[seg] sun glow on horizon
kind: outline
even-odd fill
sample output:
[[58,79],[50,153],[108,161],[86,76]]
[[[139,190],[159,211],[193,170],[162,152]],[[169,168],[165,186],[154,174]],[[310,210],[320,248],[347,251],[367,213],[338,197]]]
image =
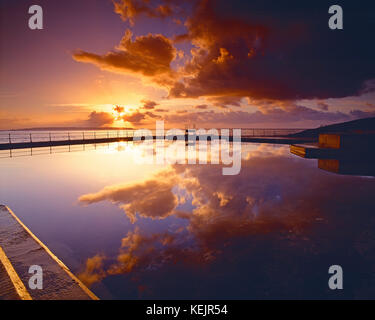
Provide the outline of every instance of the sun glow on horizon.
[[118,105],[112,105],[111,108],[111,112],[114,119],[114,121],[113,125],[116,126],[132,126],[130,122],[126,121],[126,116],[129,116],[135,113],[139,108],[134,106],[126,105],[128,106]]

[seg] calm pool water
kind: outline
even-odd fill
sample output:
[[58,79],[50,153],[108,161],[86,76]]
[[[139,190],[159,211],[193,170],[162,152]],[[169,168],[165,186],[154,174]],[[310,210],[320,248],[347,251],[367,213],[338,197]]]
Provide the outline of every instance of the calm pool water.
[[[169,165],[143,164],[133,157],[142,153],[140,146],[132,143],[116,143],[96,148],[87,146],[85,150],[75,147],[68,152],[56,153],[67,149],[53,149],[51,154],[35,149],[32,155],[0,159],[0,203],[7,204],[33,232],[76,274],[101,298],[130,299],[202,299],[313,298],[375,298],[375,178],[337,175],[318,169],[316,160],[305,160],[289,154],[289,146],[242,144],[242,168],[238,175],[222,176],[222,165]],[[331,265],[341,265],[344,271],[344,291],[331,291],[328,287],[328,270]]]

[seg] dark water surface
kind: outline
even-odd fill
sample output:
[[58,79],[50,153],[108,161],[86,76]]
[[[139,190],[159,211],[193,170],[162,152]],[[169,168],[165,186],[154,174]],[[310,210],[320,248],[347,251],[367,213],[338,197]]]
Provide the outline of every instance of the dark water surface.
[[[222,165],[166,165],[142,164],[133,157],[142,153],[139,146],[131,143],[117,143],[96,150],[0,159],[0,202],[9,206],[20,218],[51,250],[101,298],[137,299],[141,298],[180,299],[337,298],[375,298],[375,180],[371,177],[337,175],[318,169],[316,160],[307,160],[291,155],[287,146],[242,144],[242,167],[239,175],[222,176]],[[328,270],[331,265],[341,265],[344,271],[344,289],[333,291],[328,288]]]

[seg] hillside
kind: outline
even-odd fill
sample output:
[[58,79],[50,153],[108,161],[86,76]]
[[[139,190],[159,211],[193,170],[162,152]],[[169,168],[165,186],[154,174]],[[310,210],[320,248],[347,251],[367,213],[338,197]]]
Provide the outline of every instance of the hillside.
[[317,137],[321,133],[375,133],[375,116],[370,118],[361,119],[330,125],[321,127],[314,129],[309,129],[289,136],[296,137]]

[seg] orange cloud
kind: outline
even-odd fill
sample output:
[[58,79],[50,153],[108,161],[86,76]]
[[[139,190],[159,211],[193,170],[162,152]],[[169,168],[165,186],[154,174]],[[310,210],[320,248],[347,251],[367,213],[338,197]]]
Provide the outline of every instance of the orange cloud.
[[137,220],[136,216],[138,215],[154,219],[161,219],[173,214],[179,203],[178,197],[172,192],[173,186],[177,183],[178,177],[170,174],[168,170],[156,174],[152,179],[132,184],[120,185],[107,187],[96,193],[83,195],[79,199],[80,202],[84,204],[90,204],[106,200],[118,204],[124,211],[129,218],[133,223]]
[[[192,98],[205,97],[217,107],[241,106],[241,100],[244,96],[259,100],[265,99],[291,101],[303,99],[322,99],[362,94],[374,90],[370,80],[375,76],[367,64],[371,60],[365,59],[353,70],[350,63],[345,62],[352,59],[349,42],[337,37],[333,43],[329,33],[322,33],[316,30],[314,16],[305,16],[306,10],[298,5],[292,8],[294,17],[279,15],[277,5],[265,2],[261,4],[257,2],[245,3],[234,0],[230,10],[225,1],[213,0],[190,1],[162,0],[154,2],[147,0],[114,0],[115,10],[123,20],[133,23],[137,17],[143,15],[150,18],[162,18],[177,14],[184,15],[186,32],[175,36],[173,41],[160,34],[139,36],[132,40],[131,32],[127,30],[119,45],[113,50],[102,55],[79,50],[72,55],[75,60],[94,64],[103,69],[115,72],[137,74],[145,77],[152,82],[167,89],[171,98]],[[186,40],[191,48],[189,58],[188,52],[178,51],[173,45]],[[329,54],[334,47],[343,56],[333,64]],[[171,66],[177,55],[179,59],[174,70]],[[268,15],[258,15],[265,10]]]
[[156,108],[154,107],[158,105],[159,104],[154,101],[145,99],[145,100],[140,101],[143,103],[143,109],[148,109],[150,110]]
[[[137,126],[141,124],[150,124],[151,120],[156,119],[161,119],[161,116],[150,111],[145,112],[141,112],[137,110],[137,111],[134,112],[130,114],[126,114],[121,117],[122,120],[130,123],[134,126]],[[159,110],[155,110],[155,112],[166,112],[164,111],[159,111],[163,109],[157,109]]]
[[115,112],[119,113],[119,114],[124,112],[125,110],[125,108],[121,106],[116,105],[113,109]]
[[174,237],[168,233],[154,234],[148,236],[141,234],[139,228],[135,228],[135,230],[128,232],[127,236],[122,239],[122,242],[119,255],[117,257],[117,262],[111,265],[108,270],[108,275],[125,274],[133,271],[137,268],[143,268],[148,265],[158,264],[161,262],[156,259],[160,258],[159,253],[163,246],[169,246],[173,245]]
[[133,42],[131,30],[127,30],[118,47],[114,50],[102,55],[92,53],[81,50],[74,52],[73,57],[76,61],[94,64],[105,70],[113,71],[123,73],[140,74],[147,77],[153,77],[171,74],[170,63],[176,58],[176,50],[169,39],[162,35],[158,34],[154,35],[149,33],[147,36],[137,36]]
[[[309,239],[315,235],[311,230],[321,220],[335,222],[331,224],[324,223],[324,228],[337,228],[337,223],[344,217],[342,213],[351,213],[363,204],[363,199],[370,199],[375,187],[371,180],[364,180],[357,177],[351,178],[326,174],[309,165],[303,160],[291,160],[287,147],[276,148],[263,145],[257,149],[249,152],[243,161],[241,175],[223,178],[219,167],[211,166],[175,166],[163,174],[165,179],[175,183],[163,186],[163,192],[168,193],[176,187],[184,190],[193,207],[189,213],[175,210],[173,216],[185,219],[188,223],[187,227],[168,225],[168,232],[145,233],[141,228],[141,224],[123,238],[121,247],[114,263],[107,270],[105,275],[136,273],[136,281],[142,281],[142,276],[151,270],[160,269],[166,264],[169,271],[172,265],[186,266],[190,270],[194,268],[202,269],[222,259],[225,268],[229,267],[226,261],[235,261],[245,254],[257,260],[257,248],[264,249],[264,243],[272,245],[273,249],[266,252],[271,263],[284,254],[288,256],[292,248],[309,256],[324,247],[320,232],[315,232],[316,239]],[[373,206],[363,207],[365,214],[372,218]],[[344,229],[339,236],[348,237]],[[341,202],[332,202],[332,199],[342,199]],[[110,201],[109,197],[98,197]],[[136,195],[134,202],[140,201]],[[137,181],[133,186],[140,186]],[[89,272],[93,267],[89,264]],[[170,216],[162,214],[164,218]],[[149,201],[154,201],[152,196]],[[154,210],[159,210],[155,205]]]
[[[202,0],[196,4],[186,22],[187,32],[175,37],[175,42],[188,41],[192,43],[191,58],[181,69],[181,76],[169,90],[170,97],[187,98],[222,96],[251,97],[257,99],[265,99],[290,100],[338,97],[363,94],[366,90],[360,89],[366,87],[372,90],[368,80],[374,78],[374,72],[369,72],[367,54],[363,63],[356,65],[355,72],[348,62],[353,58],[348,39],[336,39],[332,42],[330,35],[316,28],[314,16],[308,16],[306,9],[299,5],[292,5],[294,18],[289,15],[283,15],[278,12],[278,6],[269,1],[257,2],[234,1],[229,8],[225,1],[211,0]],[[333,64],[330,55],[332,48],[339,51],[342,59]],[[362,39],[361,46],[368,48],[366,52],[370,50],[366,39]],[[354,32],[349,38],[359,44]],[[258,14],[265,11],[268,14]]]
[[90,286],[95,283],[101,281],[105,276],[106,278],[106,273],[103,268],[104,256],[98,255],[93,256],[95,257],[89,258],[88,258],[86,262],[84,271],[78,274],[78,278],[84,283],[88,286]]
[[171,6],[168,3],[172,0],[166,0],[164,4],[158,4],[154,6],[150,2],[149,0],[119,0],[114,2],[114,7],[115,13],[119,14],[124,21],[129,21],[133,25],[136,17],[143,14],[151,18],[164,18],[171,15],[173,11]]
[[84,122],[85,126],[99,127],[113,124],[114,120],[115,120],[112,114],[105,112],[98,112],[94,111],[90,113],[89,118]]

